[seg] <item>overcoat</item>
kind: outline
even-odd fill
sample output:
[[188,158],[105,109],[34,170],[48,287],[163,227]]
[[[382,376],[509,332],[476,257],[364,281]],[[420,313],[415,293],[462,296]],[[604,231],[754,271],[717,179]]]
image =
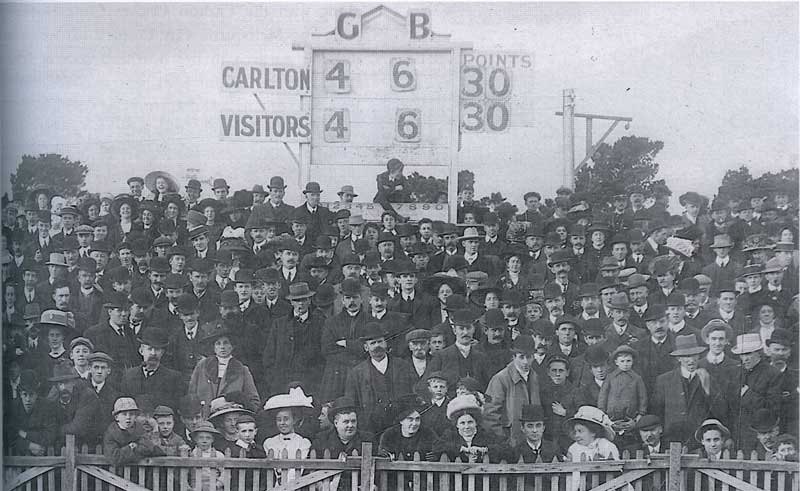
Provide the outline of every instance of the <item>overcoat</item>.
[[491,378],[486,391],[487,401],[485,406],[483,423],[484,427],[499,437],[505,439],[510,439],[512,445],[524,440],[519,419],[522,413],[522,405],[541,406],[539,381],[535,372],[531,370],[526,381],[511,362]]
[[260,409],[260,398],[249,368],[235,358],[231,358],[223,378],[220,380],[218,373],[218,362],[217,357],[212,355],[202,360],[197,364],[190,380],[188,394],[200,400],[209,402],[215,399],[237,391],[242,394],[242,402],[245,408],[254,412]]

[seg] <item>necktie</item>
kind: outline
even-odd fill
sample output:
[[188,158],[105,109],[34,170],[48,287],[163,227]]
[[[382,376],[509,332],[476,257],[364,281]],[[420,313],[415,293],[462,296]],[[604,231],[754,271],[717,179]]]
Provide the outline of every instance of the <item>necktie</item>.
[[153,376],[155,372],[155,370],[145,370],[145,378],[149,378]]

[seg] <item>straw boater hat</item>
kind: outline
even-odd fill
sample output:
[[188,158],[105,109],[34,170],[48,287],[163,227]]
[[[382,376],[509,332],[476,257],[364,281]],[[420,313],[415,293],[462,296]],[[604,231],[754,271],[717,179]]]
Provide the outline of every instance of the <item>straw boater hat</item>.
[[310,396],[306,396],[302,388],[300,387],[290,388],[288,394],[280,394],[273,396],[267,400],[264,406],[264,410],[274,410],[286,408],[313,408],[313,398]]
[[730,432],[728,428],[722,424],[719,420],[715,419],[707,419],[702,422],[700,426],[695,432],[695,438],[698,442],[702,442],[702,435],[705,430],[710,429],[717,429],[723,435],[723,439],[728,439],[730,436]]
[[612,427],[612,421],[603,411],[596,407],[592,406],[581,406],[572,418],[568,419],[566,423],[571,427],[573,423],[582,421],[597,424],[602,428],[605,438],[612,442],[616,434],[615,433]]

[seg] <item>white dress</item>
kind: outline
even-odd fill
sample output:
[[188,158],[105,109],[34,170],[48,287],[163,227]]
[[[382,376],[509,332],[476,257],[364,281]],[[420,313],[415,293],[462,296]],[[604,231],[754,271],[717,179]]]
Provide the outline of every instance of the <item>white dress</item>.
[[586,461],[605,460],[620,460],[619,452],[615,444],[604,438],[597,438],[587,446],[582,445],[576,442],[571,445],[568,449],[568,455],[573,462],[583,462],[584,456]]
[[[264,440],[263,447],[268,458],[280,459],[284,458],[291,459],[297,459],[297,452],[300,452],[300,459],[307,459],[311,446],[311,442],[307,439],[293,432],[286,435],[278,434]],[[298,474],[298,469],[288,469],[283,477],[279,469],[275,469],[276,473],[279,477],[282,484],[289,482],[294,480]],[[269,456],[270,451],[273,451],[273,456]],[[285,450],[287,457],[283,456]]]

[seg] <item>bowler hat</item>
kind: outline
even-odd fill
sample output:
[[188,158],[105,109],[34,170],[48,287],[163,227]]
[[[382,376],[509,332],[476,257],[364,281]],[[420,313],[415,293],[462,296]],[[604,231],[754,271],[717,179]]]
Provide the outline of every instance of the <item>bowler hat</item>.
[[473,311],[469,309],[461,309],[451,312],[450,319],[454,325],[465,326],[471,326],[474,321],[476,317]]
[[179,314],[190,314],[198,310],[199,302],[197,298],[194,294],[189,293],[185,293],[178,297],[176,304],[176,309]]
[[485,326],[483,327],[486,329],[500,329],[505,330],[507,327],[507,323],[503,314],[500,309],[488,309],[484,315]]
[[630,289],[637,288],[643,286],[648,286],[647,283],[648,276],[637,273],[631,275],[628,279],[627,283],[627,287],[630,291]]
[[361,295],[361,283],[358,279],[352,278],[345,278],[340,285],[340,291],[343,296],[357,296]]
[[90,257],[82,257],[77,261],[78,270],[88,272],[94,274],[97,270],[97,264],[95,260]]
[[187,189],[191,189],[199,191],[202,191],[202,187],[200,181],[196,179],[189,179],[186,186],[184,187]]
[[333,421],[338,414],[356,412],[357,408],[354,401],[350,398],[345,396],[343,396],[334,400],[331,406],[328,411],[329,420]]
[[359,337],[360,341],[364,342],[381,338],[385,338],[386,332],[380,323],[376,322],[368,322],[362,329]]
[[468,309],[469,305],[466,300],[464,296],[458,293],[454,293],[445,299],[444,306],[444,310],[451,313],[457,310]]
[[289,285],[288,293],[285,297],[288,301],[294,300],[298,300],[310,298],[314,296],[315,292],[310,289],[308,282],[296,282]]
[[189,283],[186,277],[180,274],[169,273],[166,277],[164,283],[164,287],[171,290],[174,289],[181,289],[185,287]]
[[790,331],[784,328],[775,328],[770,338],[766,340],[765,344],[769,346],[773,343],[788,347],[792,346],[794,342],[793,336],[791,335]]
[[599,318],[591,318],[583,322],[581,327],[581,331],[584,336],[600,337],[604,335],[605,329],[603,324],[603,320]]
[[162,329],[154,327],[146,327],[141,333],[138,339],[139,343],[155,348],[166,348],[169,344],[169,340],[166,332]]
[[334,287],[326,283],[317,287],[316,293],[312,301],[317,307],[327,307],[333,304],[336,297]]
[[375,282],[370,287],[370,296],[374,296],[380,298],[384,298],[384,299],[389,297],[389,287],[386,283],[380,282]]
[[287,185],[286,187],[284,180],[281,176],[273,176],[272,178],[271,176],[268,186],[268,188],[273,189],[286,189]]
[[693,277],[689,278],[686,278],[680,281],[679,284],[678,289],[686,295],[697,295],[700,291],[700,284],[698,280]]
[[357,254],[348,253],[350,254],[345,254],[341,261],[340,266],[353,265],[359,265],[359,266],[363,265],[363,262]]
[[685,307],[686,303],[685,295],[679,292],[673,291],[667,297],[665,306],[670,306]]
[[532,421],[545,421],[544,411],[540,405],[524,404],[521,409],[521,414],[519,418],[520,422]]
[[137,182],[143,185],[144,185],[144,180],[142,177],[136,176],[134,176],[127,179],[126,184],[130,185],[133,182]]
[[166,273],[170,271],[169,261],[164,257],[159,256],[157,257],[153,257],[150,262],[150,268],[151,272]]
[[512,341],[511,349],[512,353],[533,354],[536,350],[536,344],[532,337],[528,335],[521,334],[517,338]]
[[643,321],[653,321],[657,320],[666,316],[665,305],[660,304],[649,305],[642,317]]
[[767,433],[773,430],[777,425],[778,427],[779,419],[778,414],[773,410],[766,408],[762,408],[757,410],[753,416],[752,421],[749,428],[759,433]]
[[675,340],[675,349],[670,352],[670,356],[674,356],[676,357],[698,355],[706,351],[707,347],[699,345],[697,337],[693,334],[682,336],[677,336]]
[[39,377],[35,371],[31,369],[23,369],[20,373],[18,385],[18,390],[24,390],[27,392],[36,392],[39,390],[41,383]]
[[128,298],[125,294],[120,292],[113,291],[109,292],[105,295],[103,307],[108,308],[125,309],[129,307],[129,302]]
[[253,283],[254,279],[253,271],[249,269],[238,269],[234,275],[234,283]]
[[608,353],[602,344],[596,344],[588,347],[585,353],[585,361],[591,366],[605,366],[608,362]]
[[307,183],[304,190],[303,189],[303,194],[312,193],[322,193],[322,191],[319,183],[317,182],[312,181]]

